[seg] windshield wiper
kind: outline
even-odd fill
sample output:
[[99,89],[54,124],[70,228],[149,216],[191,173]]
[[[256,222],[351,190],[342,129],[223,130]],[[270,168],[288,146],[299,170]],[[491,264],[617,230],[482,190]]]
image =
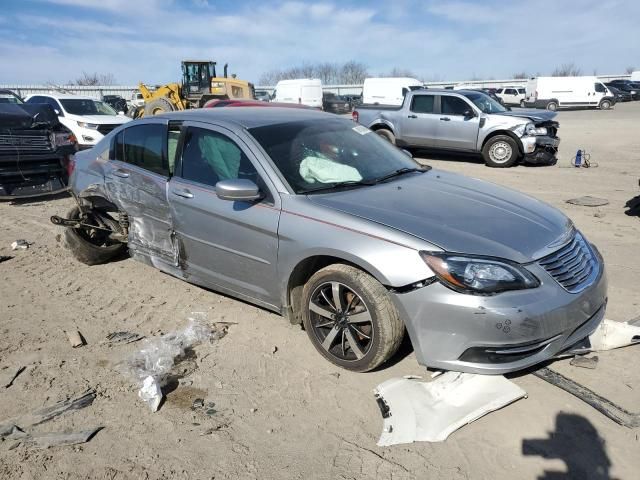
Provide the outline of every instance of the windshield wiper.
[[349,181],[335,182],[317,187],[302,190],[298,193],[304,194],[323,191],[336,189],[336,188],[356,186],[367,186],[374,185],[376,182],[369,180],[360,180],[358,181]]
[[370,180],[371,184],[377,184],[395,177],[403,175],[407,173],[416,172],[424,173],[432,168],[429,166],[425,166],[421,168],[412,167],[414,168],[404,167],[399,169],[386,175]]

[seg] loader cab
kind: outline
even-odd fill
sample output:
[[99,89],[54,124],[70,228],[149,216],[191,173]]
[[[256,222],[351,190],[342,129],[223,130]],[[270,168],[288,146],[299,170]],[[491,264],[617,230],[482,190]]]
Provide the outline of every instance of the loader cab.
[[206,61],[182,61],[182,70],[183,78],[182,82],[183,90],[183,96],[186,98],[197,96],[199,97],[203,95],[210,94],[211,90],[211,79],[216,77],[216,62]]

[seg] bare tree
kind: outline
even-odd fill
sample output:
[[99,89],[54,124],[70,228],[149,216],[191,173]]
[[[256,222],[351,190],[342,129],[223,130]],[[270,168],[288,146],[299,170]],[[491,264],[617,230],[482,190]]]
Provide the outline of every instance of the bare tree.
[[417,74],[410,70],[405,68],[395,67],[387,73],[383,73],[378,76],[383,77],[409,77],[416,78],[422,80]]
[[342,84],[352,85],[361,84],[364,82],[365,78],[369,76],[367,66],[363,63],[351,60],[342,65],[339,75],[341,85]]
[[522,72],[517,72],[513,74],[512,73],[512,78],[515,79],[527,79],[528,77],[528,75],[526,71],[520,71]]
[[281,80],[301,78],[318,78],[325,84],[358,84],[363,82],[368,75],[367,67],[361,63],[352,60],[341,65],[334,63],[328,62],[313,64],[304,64],[292,67],[285,70],[273,70],[263,73],[259,79],[259,85],[274,85]]
[[573,63],[565,63],[560,66],[555,68],[551,75],[555,77],[570,76],[578,76],[582,75],[582,70],[577,66]]
[[74,85],[83,86],[112,85],[116,84],[114,75],[110,73],[100,73],[96,72],[92,73],[88,73],[83,71],[82,76],[78,78],[74,81],[70,81],[69,84]]
[[626,73],[629,74],[630,74],[635,71],[635,67],[633,66],[627,66],[625,70]]

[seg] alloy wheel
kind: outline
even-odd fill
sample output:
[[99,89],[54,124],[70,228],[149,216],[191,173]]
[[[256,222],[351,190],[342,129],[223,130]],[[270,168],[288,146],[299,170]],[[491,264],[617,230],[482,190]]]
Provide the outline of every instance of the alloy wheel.
[[373,322],[370,312],[362,298],[352,289],[345,284],[335,281],[330,281],[319,285],[312,294],[308,305],[313,332],[322,348],[331,355],[343,361],[356,361],[362,359],[370,350],[373,344],[374,333]]

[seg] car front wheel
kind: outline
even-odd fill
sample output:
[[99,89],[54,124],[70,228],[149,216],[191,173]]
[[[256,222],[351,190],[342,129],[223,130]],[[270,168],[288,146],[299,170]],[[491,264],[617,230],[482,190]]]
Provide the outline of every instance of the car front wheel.
[[385,288],[372,276],[354,267],[343,264],[334,264],[320,270],[311,277],[303,289],[303,321],[305,329],[312,343],[319,353],[331,362],[346,369],[358,372],[370,371],[387,361],[397,350],[404,336],[404,325]]
[[497,168],[506,168],[515,164],[518,159],[519,151],[515,140],[509,136],[503,135],[498,135],[491,138],[487,141],[482,150],[483,157],[487,166]]

